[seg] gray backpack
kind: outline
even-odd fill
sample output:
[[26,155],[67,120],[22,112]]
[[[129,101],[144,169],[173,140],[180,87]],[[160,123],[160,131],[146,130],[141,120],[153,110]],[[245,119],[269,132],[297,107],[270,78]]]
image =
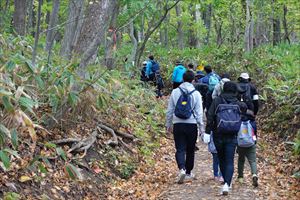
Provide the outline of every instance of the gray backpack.
[[254,139],[253,138],[254,134],[254,130],[250,122],[251,121],[244,121],[241,123],[241,127],[238,133],[237,142],[238,140],[238,146],[241,147],[250,147],[254,145],[255,143]]

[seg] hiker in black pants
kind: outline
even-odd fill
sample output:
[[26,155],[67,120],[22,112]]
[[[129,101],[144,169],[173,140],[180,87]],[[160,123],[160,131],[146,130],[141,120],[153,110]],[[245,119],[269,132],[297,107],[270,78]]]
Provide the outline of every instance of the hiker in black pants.
[[223,195],[227,195],[230,187],[234,170],[234,156],[237,144],[237,134],[240,128],[241,124],[241,111],[246,107],[245,103],[239,101],[237,97],[238,92],[238,88],[236,83],[229,81],[224,84],[223,91],[220,96],[216,97],[213,101],[208,111],[207,116],[207,122],[206,129],[203,140],[207,144],[210,140],[210,133],[213,132],[213,139],[217,152],[220,164],[220,168],[222,175],[224,179],[224,184],[222,190]]
[[[196,91],[192,83],[194,79],[194,73],[189,70],[183,74],[183,79],[184,83],[180,84],[180,86],[172,91],[171,95],[169,99],[168,108],[166,116],[166,125],[167,133],[171,133],[173,128],[173,133],[175,142],[176,152],[175,156],[179,171],[177,182],[182,184],[185,179],[193,180],[194,176],[191,172],[194,166],[195,146],[198,134],[198,130],[197,123],[199,126],[200,132],[204,134],[203,114],[202,101],[200,93]],[[187,109],[188,112],[184,112],[185,105]],[[184,97],[187,97],[186,101],[182,101]]]

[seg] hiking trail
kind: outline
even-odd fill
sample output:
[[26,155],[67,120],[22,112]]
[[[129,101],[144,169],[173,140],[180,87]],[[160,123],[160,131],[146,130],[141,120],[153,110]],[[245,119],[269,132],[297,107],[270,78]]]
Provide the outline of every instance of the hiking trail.
[[236,167],[237,159],[237,154],[235,157],[235,169],[233,178],[232,183],[232,188],[228,196],[221,195],[221,188],[222,184],[220,182],[216,182],[213,178],[212,165],[212,157],[211,153],[207,149],[207,145],[200,141],[196,145],[200,148],[195,154],[195,164],[193,172],[196,176],[196,180],[189,182],[184,181],[184,184],[176,184],[174,178],[174,183],[171,184],[168,190],[163,193],[159,199],[164,200],[195,200],[204,199],[208,200],[213,199],[225,199],[248,200],[257,199],[256,193],[259,189],[255,189],[252,185],[251,178],[249,171],[248,163],[245,163],[245,179],[243,184],[237,183],[237,171]]

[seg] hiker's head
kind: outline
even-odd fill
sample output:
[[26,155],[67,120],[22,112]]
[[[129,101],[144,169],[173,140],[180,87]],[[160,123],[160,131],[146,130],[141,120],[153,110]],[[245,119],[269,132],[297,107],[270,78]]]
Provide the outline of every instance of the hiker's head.
[[184,82],[188,82],[191,83],[195,78],[194,72],[190,70],[187,70],[183,75],[183,80]]
[[251,81],[250,77],[248,73],[241,73],[238,79],[239,82],[250,82]]
[[204,67],[204,71],[208,74],[212,72],[212,67],[210,65],[207,65]]
[[193,70],[194,68],[194,64],[193,63],[189,63],[188,66],[189,69]]
[[154,56],[152,55],[151,54],[148,58],[151,60],[154,60]]
[[227,73],[225,73],[221,75],[222,80],[224,78],[230,79],[230,75]]
[[182,61],[180,60],[176,60],[175,64],[178,65],[182,65]]
[[237,84],[236,83],[232,81],[227,81],[229,82],[225,82],[223,87],[223,91],[224,93],[228,93],[237,94],[238,90]]
[[199,79],[205,76],[205,74],[201,71],[197,71],[195,76],[197,76],[195,77]]

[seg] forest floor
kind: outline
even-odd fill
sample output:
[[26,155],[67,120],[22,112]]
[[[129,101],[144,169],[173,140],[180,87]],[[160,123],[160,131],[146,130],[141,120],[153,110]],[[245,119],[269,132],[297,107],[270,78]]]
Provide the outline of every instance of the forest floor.
[[[212,163],[212,155],[207,151],[207,146],[201,142],[198,142],[199,151],[196,152],[194,172],[196,175],[197,179],[191,182],[186,182],[183,184],[176,184],[175,181],[178,170],[176,165],[174,143],[172,139],[162,139],[161,148],[155,152],[155,163],[150,167],[145,168],[142,166],[138,169],[134,176],[127,181],[123,181],[119,186],[113,189],[114,195],[110,196],[110,199],[149,199],[172,200],[179,200],[184,199],[188,200],[211,199],[265,199],[300,199],[300,181],[292,177],[292,171],[299,167],[299,160],[288,153],[284,143],[276,142],[277,138],[271,137],[271,134],[267,134],[260,138],[257,152],[258,156],[259,187],[255,188],[252,185],[250,169],[247,161],[245,164],[245,180],[243,184],[237,183],[237,153],[235,160],[235,169],[232,189],[227,197],[224,198],[221,194],[221,183],[217,182],[213,180]],[[289,158],[286,158],[288,154]]]

